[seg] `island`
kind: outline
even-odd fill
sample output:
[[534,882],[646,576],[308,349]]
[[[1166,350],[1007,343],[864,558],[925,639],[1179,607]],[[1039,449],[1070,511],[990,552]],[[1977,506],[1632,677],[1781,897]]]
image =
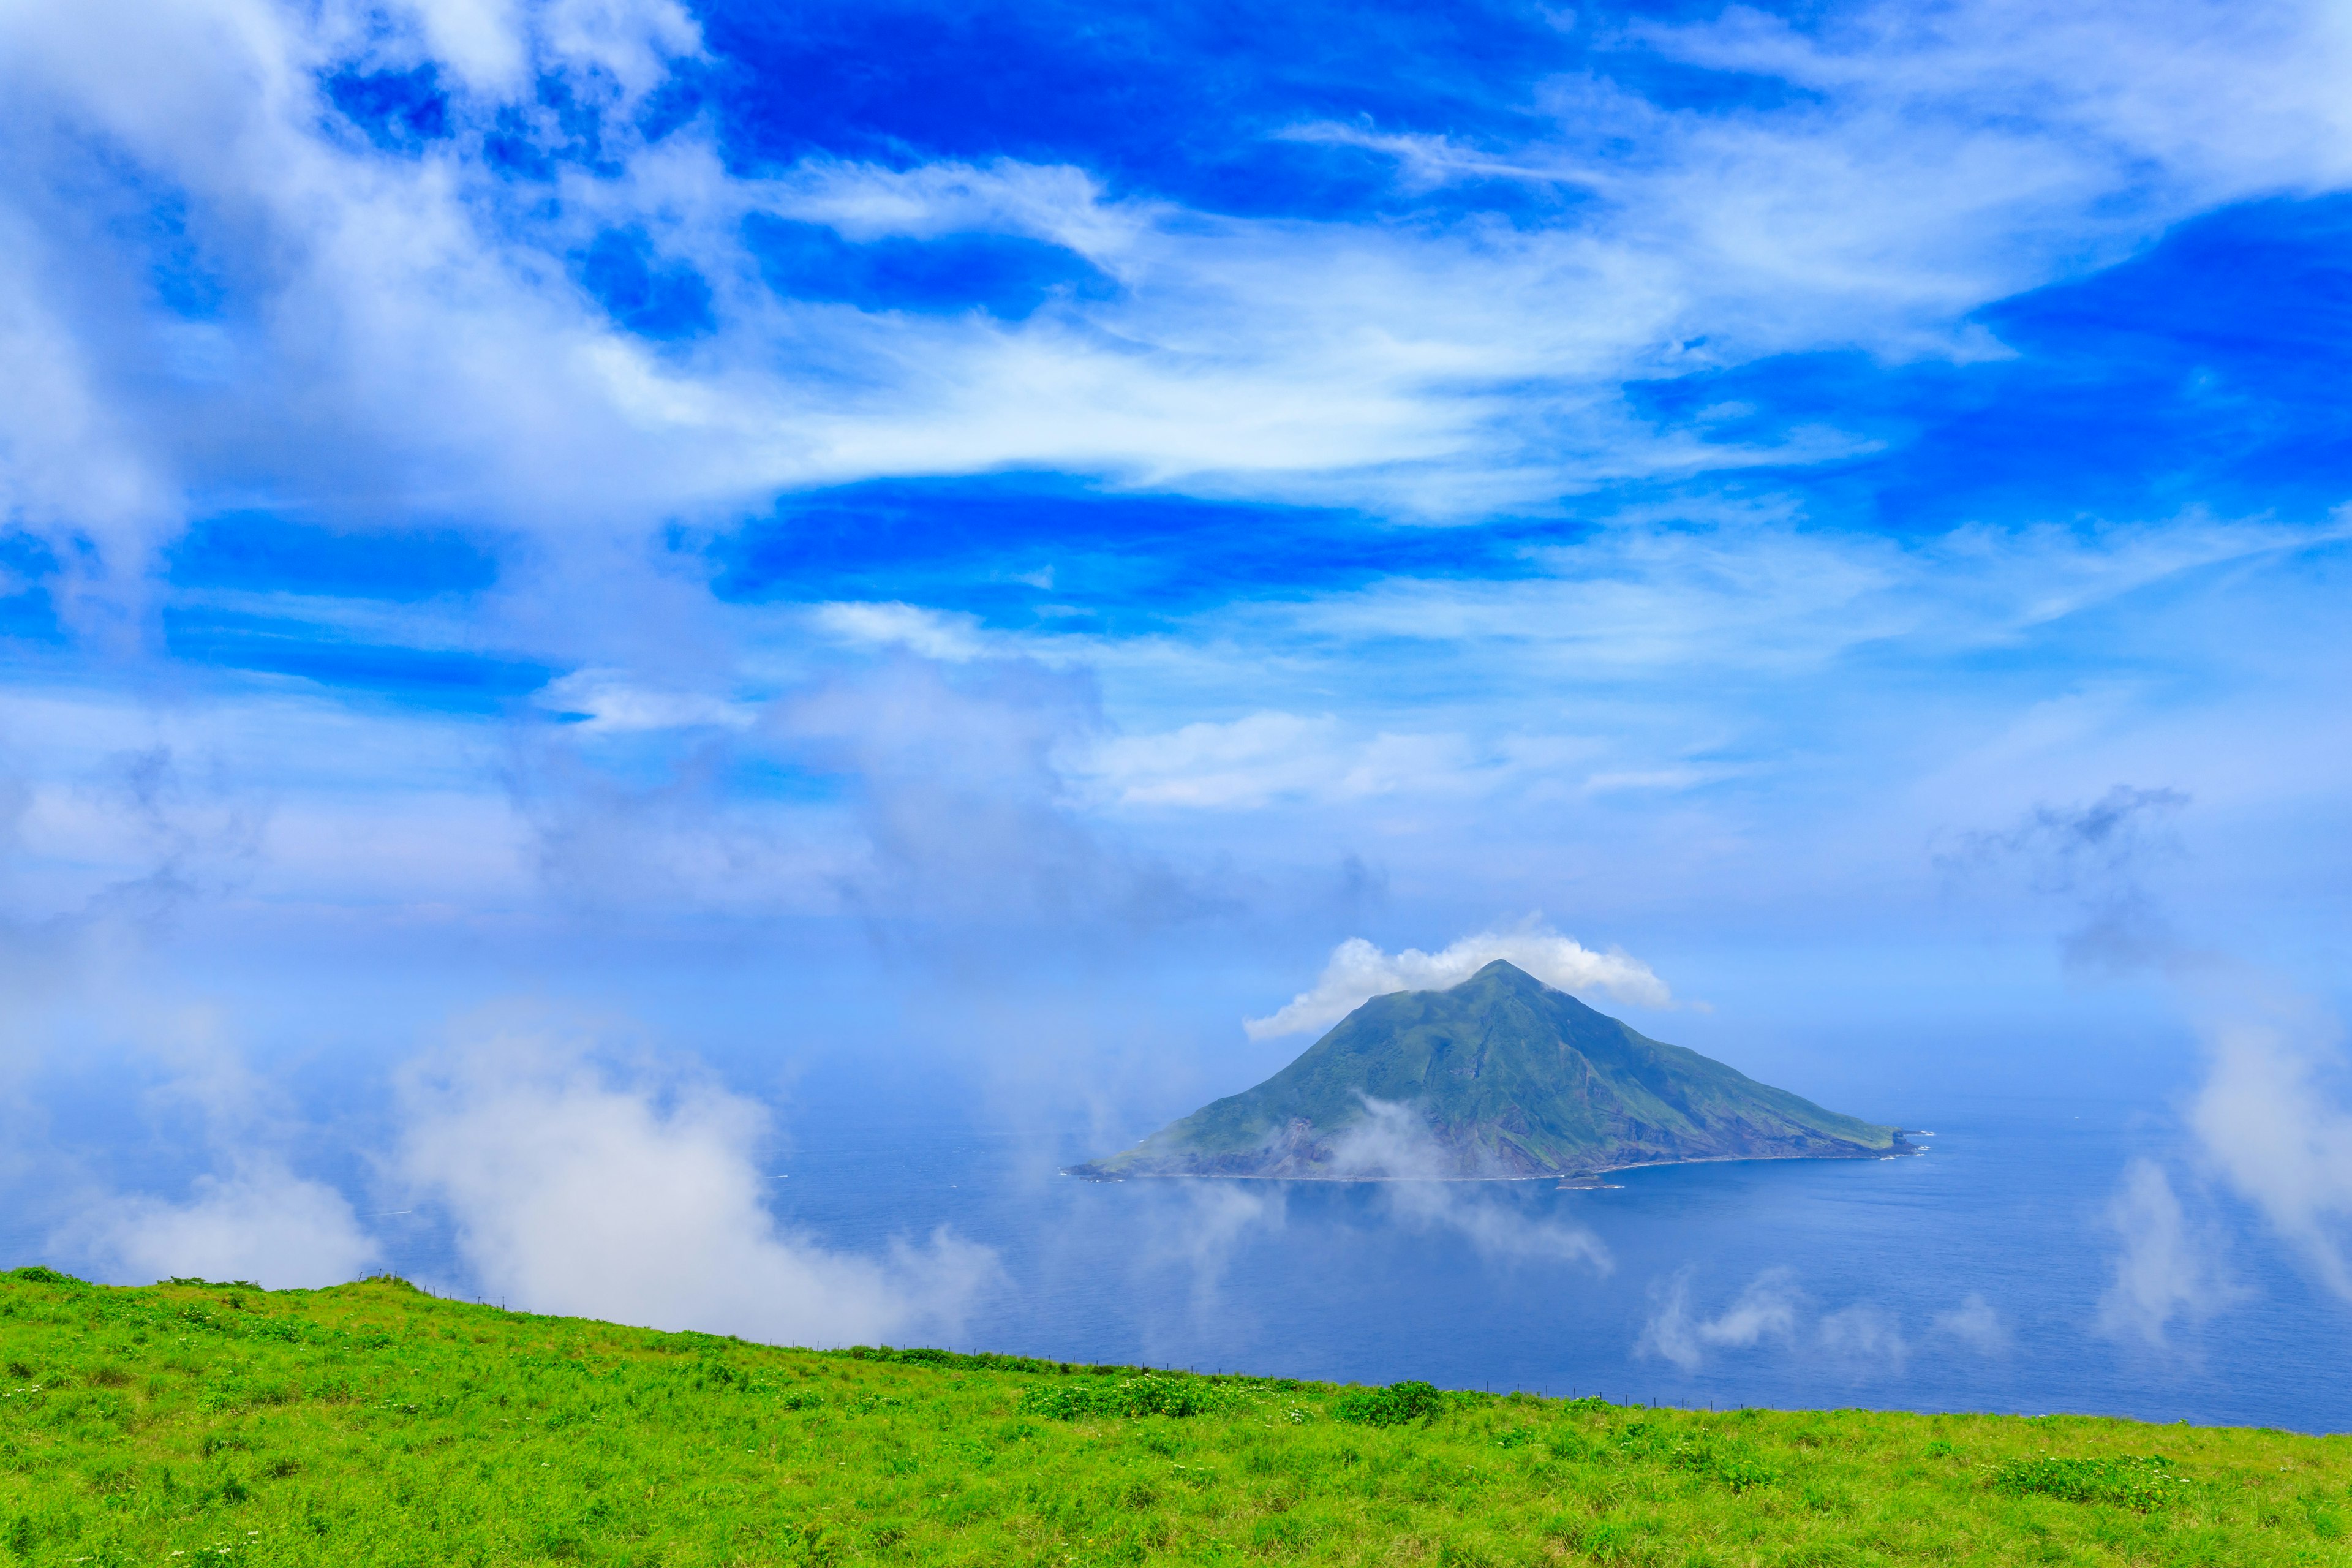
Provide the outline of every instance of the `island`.
[[1122,1153],[1068,1168],[1069,1174],[1094,1180],[1173,1177],[1340,1181],[1560,1179],[1586,1183],[1630,1167],[1710,1161],[1771,1159],[1877,1159],[1920,1152],[1897,1129],[1832,1111],[1696,1052],[1654,1040],[1500,960],[1450,989],[1396,993],[1369,999],[1277,1074],[1254,1088],[1207,1105]]

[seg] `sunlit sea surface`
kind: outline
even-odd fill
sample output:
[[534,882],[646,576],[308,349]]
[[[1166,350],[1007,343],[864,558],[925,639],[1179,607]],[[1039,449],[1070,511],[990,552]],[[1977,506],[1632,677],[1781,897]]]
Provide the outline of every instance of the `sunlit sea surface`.
[[[852,1119],[802,1101],[772,1184],[779,1219],[820,1245],[874,1255],[946,1227],[996,1252],[1002,1271],[957,1332],[920,1338],[1067,1361],[1142,1363],[1370,1383],[1420,1377],[1443,1384],[1660,1403],[2093,1413],[2325,1431],[2352,1430],[2352,1313],[2251,1215],[2205,1204],[2191,1215],[2218,1229],[2226,1295],[2201,1321],[2175,1316],[2160,1346],[2100,1317],[2121,1244],[2107,1214],[2128,1161],[2178,1148],[2177,1134],[2147,1109],[1986,1099],[1920,1117],[1932,1153],[1895,1161],[1723,1163],[1622,1173],[1613,1190],[1565,1192],[1549,1184],[1442,1184],[1442,1190],[1315,1184],[1085,1182],[1060,1175],[1050,1142],[975,1131],[938,1109]],[[465,1294],[474,1286],[445,1221],[423,1209],[372,1218],[394,1270]],[[37,1233],[0,1221],[0,1241],[21,1262],[42,1247]]]

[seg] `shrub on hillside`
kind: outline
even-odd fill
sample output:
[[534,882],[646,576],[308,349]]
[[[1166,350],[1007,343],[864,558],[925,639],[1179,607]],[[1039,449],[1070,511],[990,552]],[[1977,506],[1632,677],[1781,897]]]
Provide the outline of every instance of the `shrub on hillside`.
[[1697,1442],[1680,1442],[1666,1454],[1668,1463],[1716,1480],[1737,1492],[1777,1481],[1780,1473],[1759,1459],[1746,1445],[1703,1439]]
[[2105,1502],[2148,1511],[2172,1500],[2188,1483],[2163,1455],[2125,1456],[2111,1458],[2063,1458],[2043,1455],[2006,1460],[1988,1468],[1990,1485],[2008,1495],[2043,1494],[2074,1501]]
[[1410,1379],[1376,1389],[1358,1389],[1342,1395],[1333,1405],[1333,1415],[1340,1420],[1370,1426],[1396,1426],[1417,1420],[1430,1420],[1444,1411],[1447,1403],[1446,1394],[1429,1383]]
[[1021,1413],[1066,1420],[1086,1416],[1139,1416],[1154,1415],[1182,1417],[1231,1410],[1244,1401],[1239,1392],[1193,1377],[1153,1373],[1109,1383],[1078,1383],[1034,1385],[1024,1391],[1018,1407]]
[[17,1268],[9,1271],[6,1277],[22,1282],[55,1285],[79,1285],[86,1282],[45,1266],[33,1265]]

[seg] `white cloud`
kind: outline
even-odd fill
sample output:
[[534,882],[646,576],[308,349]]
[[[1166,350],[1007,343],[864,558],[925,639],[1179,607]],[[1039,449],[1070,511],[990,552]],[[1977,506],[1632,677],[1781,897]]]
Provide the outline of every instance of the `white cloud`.
[[2100,1298],[2096,1323],[2100,1332],[2117,1339],[2137,1339],[2155,1348],[2166,1346],[2176,1325],[2195,1326],[2219,1310],[2235,1294],[2215,1256],[2212,1237],[2189,1216],[2162,1166],[2141,1157],[2128,1163],[2119,1187],[2107,1206],[2105,1221],[2123,1244],[2114,1260],[2112,1282]]
[[2005,1353],[2013,1340],[2007,1323],[1980,1292],[1970,1291],[1956,1306],[1931,1315],[1932,1329],[1984,1355]]
[[898,602],[875,603],[850,602],[818,605],[810,613],[814,624],[822,634],[853,647],[866,648],[903,648],[921,657],[950,663],[968,662],[997,651],[975,617],[966,614],[943,612]]
[[[1483,861],[1489,908],[1552,899],[1564,874],[1686,897],[1696,878],[1773,888],[1781,852],[1881,898],[1891,869],[1943,825],[2076,781],[2095,794],[2120,778],[2165,778],[2218,809],[2325,813],[2345,721],[2292,670],[2237,679],[2280,600],[2319,591],[2284,541],[2323,546],[2340,524],[2302,532],[2185,519],[2154,529],[2057,538],[1983,533],[1906,546],[1740,525],[1635,540],[1603,535],[1558,575],[1514,584],[1418,583],[1303,605],[1227,606],[1168,637],[1006,636],[965,616],[890,603],[761,611],[667,604],[643,621],[492,604],[510,645],[556,640],[584,667],[536,699],[596,720],[493,732],[478,718],[355,703],[300,681],[236,678],[242,691],[115,689],[37,667],[0,700],[22,810],[5,907],[39,919],[154,871],[152,825],[95,784],[124,752],[219,760],[213,824],[253,823],[235,868],[212,854],[260,902],[502,910],[594,882],[636,904],[824,911],[925,863],[984,880],[1031,847],[1066,870],[1128,850],[1139,863],[1222,849],[1270,868],[1360,856],[1405,888],[1503,844],[1513,858]],[[2011,687],[1953,686],[1939,665],[1949,649],[2053,647],[2050,620],[2225,562],[2242,568],[2188,583],[2204,619],[2118,629],[2117,651],[2158,668],[2203,670],[2210,700],[2134,680],[2074,681],[2033,705]],[[353,622],[353,637],[463,648],[463,615],[435,605]],[[811,766],[850,787],[827,796],[741,789],[750,769]],[[835,679],[842,657],[806,647],[810,629],[851,656],[905,660],[890,679]],[[1906,728],[1901,706],[1931,681],[1954,718],[1930,734]],[[986,689],[1021,663],[1043,667],[1037,712]],[[308,613],[278,595],[206,600],[235,616]],[[641,612],[644,585],[598,581],[585,602]],[[1847,659],[1863,649],[1902,678],[1856,685]],[[963,748],[961,774],[924,772],[946,746]],[[1243,718],[1171,724],[1207,705]],[[1402,656],[1416,681],[1389,679]]]
[[1335,948],[1315,986],[1266,1017],[1244,1021],[1251,1038],[1265,1038],[1325,1028],[1372,997],[1398,991],[1450,989],[1494,961],[1507,960],[1553,988],[1643,1005],[1666,1006],[1673,1001],[1666,984],[1644,963],[1617,949],[1598,953],[1531,921],[1517,929],[1491,931],[1462,938],[1434,954],[1409,948],[1391,956],[1365,939],[1350,938]]
[[[216,972],[191,994],[159,980],[158,943],[145,908],[99,899],[79,913],[22,925],[0,917],[0,972],[10,1047],[0,1075],[0,1099],[17,1131],[0,1166],[0,1184],[20,1226],[42,1225],[50,1258],[109,1279],[138,1284],[174,1276],[253,1280],[270,1288],[316,1288],[351,1280],[381,1260],[377,1245],[341,1191],[298,1173],[285,1152],[309,1130],[283,1077],[257,1068],[240,1047],[236,1016],[220,998]],[[85,1076],[95,1086],[93,1122],[80,1129],[17,1098],[26,1084],[59,1069]],[[157,1147],[210,1158],[175,1198],[153,1190]]]
[[1819,16],[1804,30],[1757,8],[1733,5],[1710,24],[1644,24],[1639,33],[1663,52],[1710,68],[1765,74],[1821,93],[1844,115],[1868,123],[1974,121],[1989,146],[2070,131],[2077,150],[2028,189],[2060,189],[2137,151],[2175,180],[2299,183],[2340,174],[2350,159],[2343,132],[2352,120],[2340,97],[2328,93],[2318,62],[2336,58],[2352,39],[2341,14],[2325,5],[2293,5],[2253,11],[2209,0],[2153,9],[2105,0],[2054,13],[2028,0],[1991,0],[1959,9],[1876,4]]
[[1529,1213],[1507,1193],[1497,1194],[1487,1183],[1465,1177],[1459,1160],[1441,1148],[1427,1124],[1410,1105],[1365,1098],[1364,1117],[1333,1140],[1332,1166],[1336,1173],[1381,1183],[1380,1196],[1392,1220],[1415,1231],[1449,1230],[1465,1238],[1485,1259],[1507,1263],[1545,1262],[1580,1264],[1605,1277],[1614,1267],[1607,1246],[1588,1228],[1549,1215]]
[[706,727],[741,731],[757,721],[757,710],[751,705],[713,694],[652,689],[637,683],[625,671],[592,668],[576,671],[551,682],[534,699],[540,706],[556,713],[586,715],[581,726],[591,732],[627,732]]
[[1381,1195],[1391,1215],[1405,1227],[1417,1230],[1447,1229],[1462,1236],[1483,1258],[1506,1264],[1543,1263],[1582,1265],[1602,1278],[1613,1272],[1614,1260],[1605,1243],[1590,1229],[1559,1219],[1530,1215],[1506,1196],[1484,1189],[1484,1184],[1409,1180],[1384,1184]]
[[1910,1347],[1894,1313],[1872,1303],[1859,1303],[1822,1315],[1815,1328],[1816,1343],[1832,1359],[1857,1372],[1899,1371],[1908,1357]]
[[[1652,1287],[1653,1310],[1634,1345],[1635,1356],[1657,1356],[1687,1373],[1696,1372],[1712,1351],[1750,1350],[1771,1342],[1852,1377],[1899,1373],[1912,1352],[1896,1313],[1874,1302],[1861,1301],[1821,1314],[1809,1323],[1805,1300],[1789,1268],[1771,1268],[1759,1272],[1721,1312],[1711,1318],[1696,1315],[1690,1304],[1690,1268]],[[1940,1331],[1981,1332],[1981,1298],[1971,1296],[1963,1329],[1955,1329],[1944,1314],[1936,1320]]]
[[1172,210],[1150,203],[1106,201],[1099,180],[1076,167],[1029,164],[1003,158],[984,166],[948,161],[900,169],[818,158],[807,159],[763,188],[768,211],[832,226],[845,237],[860,241],[887,237],[927,238],[956,231],[989,230],[1025,234],[1068,247],[1113,269],[1153,223],[1172,215]]
[[109,1274],[140,1282],[173,1276],[251,1280],[270,1289],[317,1287],[349,1281],[380,1260],[378,1245],[361,1227],[347,1199],[330,1186],[296,1176],[274,1160],[257,1157],[236,1162],[226,1175],[201,1175],[189,1200],[178,1204],[148,1195],[117,1198],[84,1214],[57,1244],[94,1258]]
[[2143,525],[2000,529],[1974,524],[1911,542],[1814,529],[1780,515],[1727,516],[1704,525],[1632,516],[1569,547],[1534,552],[1538,571],[1506,580],[1389,577],[1356,590],[1235,609],[1229,617],[1259,634],[1359,646],[1393,638],[1479,651],[1483,663],[1587,681],[1706,668],[1737,674],[1815,670],[1856,649],[1877,645],[1956,650],[2015,647],[2065,616],[2200,569],[2321,548],[2352,536],[2352,513],[2308,527],[2189,514]]
[[444,1064],[412,1077],[395,1169],[454,1220],[459,1248],[479,1289],[531,1310],[583,1314],[668,1329],[690,1328],[787,1342],[955,1338],[970,1306],[999,1276],[994,1253],[939,1229],[921,1244],[900,1241],[878,1258],[838,1252],[779,1223],[766,1207],[770,1182],[754,1155],[767,1137],[768,1117],[756,1103],[703,1082],[615,1074],[583,1044],[535,1033],[494,1033]]
[[1790,1269],[1769,1268],[1757,1276],[1722,1313],[1711,1319],[1694,1318],[1689,1306],[1689,1271],[1686,1268],[1653,1293],[1657,1303],[1634,1347],[1636,1355],[1656,1355],[1688,1372],[1696,1370],[1709,1348],[1751,1348],[1768,1340],[1791,1341],[1798,1323],[1799,1301]]
[[1282,1231],[1287,1221],[1287,1192],[1279,1184],[1212,1181],[1174,1183],[1172,1192],[1153,1191],[1135,1200],[1148,1206],[1135,1222],[1138,1258],[1150,1265],[1178,1265],[1189,1279],[1192,1309],[1196,1319],[1208,1319],[1218,1310],[1224,1276],[1237,1248],[1255,1235]]
[[1509,768],[1506,755],[1480,753],[1459,733],[1356,732],[1332,714],[1307,717],[1266,710],[1227,722],[1200,721],[1169,731],[1107,736],[1068,758],[1064,765],[1083,798],[1102,804],[1212,811],[1247,811],[1291,801],[1351,803],[1393,796],[1463,796],[1487,788]]
[[1227,722],[1201,721],[1160,734],[1123,735],[1103,740],[1072,767],[1101,794],[1124,805],[1244,809],[1317,787],[1345,769],[1338,756],[1340,725],[1330,716],[1309,718],[1268,710]]
[[449,65],[459,80],[478,89],[495,89],[515,86],[527,59],[528,39],[519,24],[520,6],[512,0],[415,0],[406,8],[415,18],[431,56]]
[[2189,1107],[2189,1121],[2213,1167],[2298,1251],[2333,1292],[2352,1300],[2352,1112],[2345,1109],[2347,1071],[2341,1023],[2312,1002],[2241,990],[2227,999],[2210,994],[2204,999],[2210,1071]]
[[[1669,111],[1605,80],[1563,76],[1542,89],[1551,126],[1522,146],[1471,149],[1427,137],[1346,133],[1398,159],[1409,184],[1496,175],[1581,184],[1596,194],[1554,226],[1230,218],[1106,192],[1097,174],[1063,163],[856,165],[824,154],[763,178],[735,173],[699,129],[642,145],[624,111],[703,46],[688,12],[669,0],[414,1],[380,31],[360,7],[205,0],[160,15],[121,0],[39,0],[0,17],[1,338],[20,374],[0,405],[0,489],[37,528],[93,532],[128,566],[174,526],[193,493],[347,492],[481,512],[561,536],[729,509],[779,488],[876,476],[1047,465],[1155,484],[1450,514],[1548,498],[1608,479],[1852,453],[1856,438],[1825,427],[1742,448],[1636,418],[1617,395],[1623,381],[1824,345],[1961,355],[1996,351],[1962,320],[1977,305],[2121,254],[2185,215],[2258,192],[2327,188],[2352,171],[2341,93],[2347,29],[2320,7],[1973,8],[1856,7],[1808,36],[1735,9],[1706,26],[1646,29],[1649,47],[1706,63],[1784,75],[1810,90],[1778,107]],[[1057,299],[1022,322],[772,299],[740,229],[755,211],[834,224],[853,239],[989,228],[1074,246],[1119,283],[1103,297]],[[504,113],[556,132],[529,85],[539,69],[570,74],[583,101],[606,103],[609,175],[562,177],[558,202],[519,201],[462,137],[414,158],[381,155],[335,125],[314,73],[347,58],[445,66],[461,132]],[[562,264],[601,225],[632,224],[711,280],[719,321],[707,340],[666,350],[615,331]],[[123,237],[161,192],[184,203],[189,253],[236,296],[212,321],[161,310]],[[190,332],[206,336],[200,387],[184,380]]]

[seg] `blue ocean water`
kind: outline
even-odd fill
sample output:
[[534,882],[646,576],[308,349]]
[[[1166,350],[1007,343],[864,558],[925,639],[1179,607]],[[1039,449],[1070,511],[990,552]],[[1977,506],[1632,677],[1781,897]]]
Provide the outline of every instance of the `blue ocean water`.
[[[1989,1098],[1945,1107],[1924,1157],[1885,1161],[1719,1163],[1621,1173],[1612,1190],[1563,1191],[1549,1184],[1444,1184],[1413,1194],[1378,1184],[1081,1181],[1061,1176],[1033,1139],[903,1122],[811,1118],[780,1167],[778,1210],[795,1227],[834,1247],[872,1251],[942,1226],[997,1250],[1003,1275],[957,1338],[957,1348],[1363,1382],[1418,1377],[1446,1385],[1585,1394],[1649,1403],[2089,1413],[2321,1431],[2352,1430],[2352,1376],[2343,1354],[2352,1315],[2249,1215],[2237,1215],[2226,1247],[2230,1300],[2202,1323],[2174,1320],[2161,1346],[2099,1327],[2120,1241],[2105,1215],[2127,1160],[2178,1148],[2176,1130],[2140,1106]],[[395,1265],[422,1278],[462,1278],[443,1235],[423,1219],[394,1246]],[[1560,1255],[1561,1237],[1588,1232],[1607,1261]]]

